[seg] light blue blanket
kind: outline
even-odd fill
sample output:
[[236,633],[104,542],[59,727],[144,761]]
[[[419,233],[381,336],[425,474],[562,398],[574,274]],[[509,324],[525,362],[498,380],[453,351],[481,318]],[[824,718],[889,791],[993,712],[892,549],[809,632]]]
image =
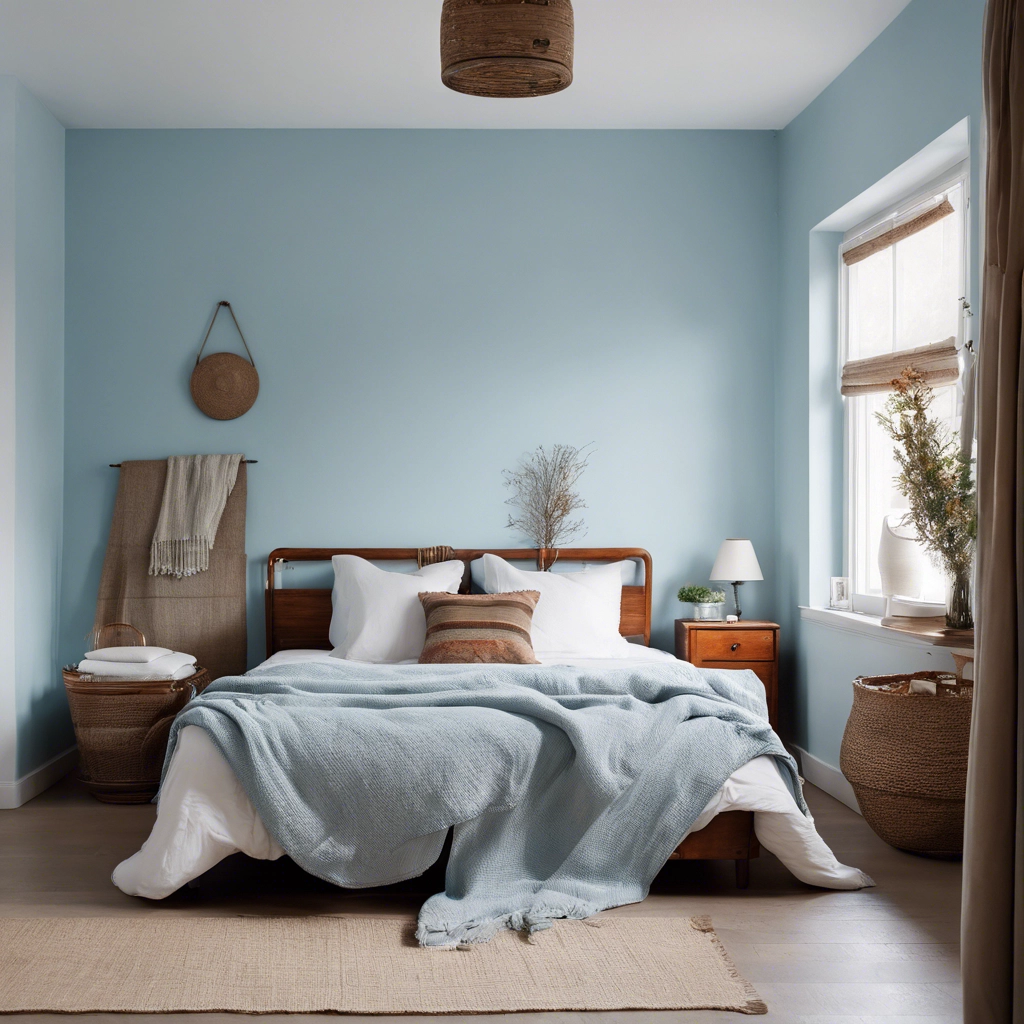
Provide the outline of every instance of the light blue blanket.
[[206,729],[244,787],[270,834],[304,870],[339,885],[357,887],[387,884],[419,875],[438,859],[448,829],[455,826],[444,892],[430,897],[421,909],[417,937],[426,946],[487,940],[501,927],[537,930],[562,917],[577,918],[645,898],[650,882],[707,802],[736,769],[758,755],[771,754],[804,811],[795,764],[768,723],[763,688],[753,673],[696,669],[685,662],[635,663],[593,670],[558,666],[367,666],[340,661],[267,665],[240,677],[221,677],[179,714],[171,732],[165,771],[180,729],[193,724]]

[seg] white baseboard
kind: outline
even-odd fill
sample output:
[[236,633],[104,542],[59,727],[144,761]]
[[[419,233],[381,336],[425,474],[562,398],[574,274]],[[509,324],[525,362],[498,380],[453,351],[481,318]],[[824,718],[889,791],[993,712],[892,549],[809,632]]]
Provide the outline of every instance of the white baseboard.
[[791,748],[794,752],[800,765],[801,773],[805,780],[841,802],[859,814],[861,813],[853,788],[838,768],[816,757],[794,743]]
[[19,807],[41,793],[64,777],[77,764],[78,758],[77,746],[73,746],[15,781],[11,782],[0,782],[0,809],[11,809]]

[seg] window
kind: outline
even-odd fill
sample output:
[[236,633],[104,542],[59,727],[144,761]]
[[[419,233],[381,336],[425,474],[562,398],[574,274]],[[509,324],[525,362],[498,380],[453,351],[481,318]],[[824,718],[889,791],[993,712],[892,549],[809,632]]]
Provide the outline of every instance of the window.
[[[841,363],[889,355],[953,339],[944,351],[950,359],[963,343],[966,294],[968,182],[966,166],[961,166],[941,181],[913,195],[884,215],[847,233],[841,247]],[[846,561],[855,610],[883,615],[885,609],[877,556],[884,523],[906,535],[898,526],[908,504],[894,482],[898,469],[893,456],[893,444],[875,418],[885,407],[887,392],[848,394],[845,400],[847,542]],[[932,413],[943,419],[951,431],[960,428],[958,383],[946,383],[956,374],[955,365],[934,383]],[[926,555],[922,557],[921,592],[904,596],[939,602],[945,599],[945,578]]]

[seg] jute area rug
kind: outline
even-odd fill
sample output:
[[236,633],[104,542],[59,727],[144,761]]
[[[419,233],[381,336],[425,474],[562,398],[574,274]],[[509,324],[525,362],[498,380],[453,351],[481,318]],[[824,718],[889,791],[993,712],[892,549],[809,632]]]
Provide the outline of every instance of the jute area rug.
[[716,1009],[765,1014],[767,1007],[750,985],[738,975],[707,918],[604,917],[590,923],[562,921],[528,941],[518,933],[501,932],[490,942],[455,950],[422,949],[415,942],[410,921],[359,917],[163,917],[155,918],[41,918],[0,920],[0,1012],[169,1012],[208,1011],[382,1014],[425,1013],[486,1013],[551,1010]]

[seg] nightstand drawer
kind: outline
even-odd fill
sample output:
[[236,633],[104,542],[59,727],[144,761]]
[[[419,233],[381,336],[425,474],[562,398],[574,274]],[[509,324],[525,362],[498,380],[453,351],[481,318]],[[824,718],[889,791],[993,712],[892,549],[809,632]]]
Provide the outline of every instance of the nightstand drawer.
[[705,665],[711,661],[774,661],[775,657],[774,630],[740,629],[733,628],[720,630],[710,629],[695,630],[691,639],[693,647],[691,660]]

